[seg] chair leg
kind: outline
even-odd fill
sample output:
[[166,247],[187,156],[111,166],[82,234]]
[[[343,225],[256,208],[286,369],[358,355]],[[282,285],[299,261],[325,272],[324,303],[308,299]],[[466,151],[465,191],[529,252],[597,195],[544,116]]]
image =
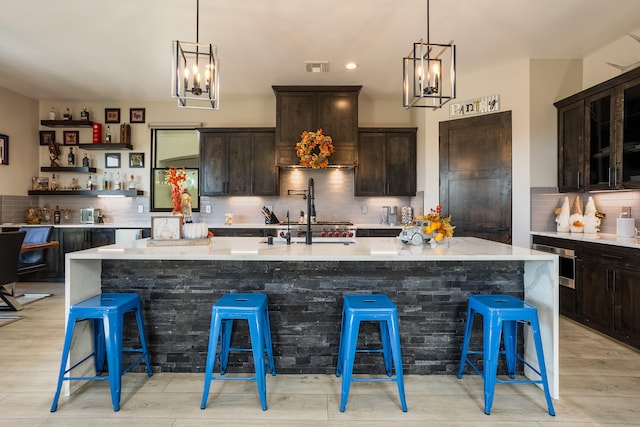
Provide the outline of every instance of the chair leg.
[[336,370],[336,377],[340,377],[342,373],[344,367],[342,366],[344,359],[344,348],[345,332],[346,314],[343,308],[342,315],[341,326],[340,331],[339,346],[337,363]]
[[104,370],[104,365],[106,353],[105,342],[105,336],[103,323],[103,319],[92,319],[93,332],[94,348],[94,362],[95,366],[96,376],[100,376]]
[[465,332],[464,334],[462,351],[460,361],[459,369],[457,374],[457,378],[461,380],[464,369],[469,348],[469,344],[473,326],[475,316],[475,312],[469,307],[467,311],[466,321],[465,326]]
[[220,345],[220,374],[223,376],[226,372],[229,357],[233,326],[233,320],[229,319],[221,320]]
[[346,326],[344,331],[342,345],[343,349],[342,360],[337,363],[342,364],[342,380],[341,397],[340,412],[344,412],[347,404],[352,378],[353,367],[355,356],[360,320],[355,320],[352,315],[350,318],[346,320]]
[[544,392],[548,407],[548,411],[551,416],[555,416],[555,411],[553,406],[549,388],[547,375],[546,372],[546,363],[545,363],[539,324],[538,320],[536,315],[531,321],[531,325],[539,366],[540,373]]
[[264,325],[264,335],[265,349],[267,354],[269,367],[272,376],[276,376],[275,364],[273,354],[273,348],[272,344],[270,324],[268,310],[265,306],[265,308],[262,312],[262,317]]
[[248,320],[249,325],[255,373],[259,397],[261,404],[263,410],[267,410],[266,391],[265,364],[264,353],[265,346],[263,337],[262,324],[256,315]]
[[210,330],[207,359],[205,373],[204,386],[201,404],[201,409],[205,409],[212,379],[212,375],[215,363],[218,340],[221,326],[220,315],[215,312],[212,315]]
[[148,376],[151,377],[153,373],[151,366],[150,358],[148,350],[147,341],[142,317],[141,306],[135,309],[136,320],[139,332],[140,342],[143,353],[145,357],[145,364],[146,362]]
[[501,326],[499,321],[494,323],[494,319],[488,318],[483,319],[484,325],[483,330],[484,350],[483,354],[484,360],[484,389],[485,413],[489,416],[492,405],[494,395],[496,375],[499,356],[500,341],[501,337]]
[[74,316],[70,314],[67,325],[63,347],[61,362],[59,372],[58,381],[56,390],[50,411],[54,413],[57,409],[57,406],[62,385],[65,375],[67,361],[69,354],[71,343],[72,343],[75,325],[76,320]]
[[115,412],[119,411],[120,407],[122,364],[121,358],[122,350],[122,332],[123,328],[122,321],[122,315],[117,313],[103,316],[108,367],[108,375],[110,384],[111,396],[114,409]]
[[404,385],[401,350],[400,337],[396,316],[392,316],[389,322],[391,324],[388,328],[390,332],[389,340],[391,345],[397,384],[402,411],[407,412],[407,408]]
[[391,377],[393,374],[392,361],[393,363],[392,350],[392,344],[390,339],[390,335],[389,326],[387,325],[387,321],[379,321],[382,350],[384,360],[385,368],[387,376]]
[[518,321],[503,321],[503,340],[508,373],[511,379],[515,378],[516,366],[517,340],[517,329]]

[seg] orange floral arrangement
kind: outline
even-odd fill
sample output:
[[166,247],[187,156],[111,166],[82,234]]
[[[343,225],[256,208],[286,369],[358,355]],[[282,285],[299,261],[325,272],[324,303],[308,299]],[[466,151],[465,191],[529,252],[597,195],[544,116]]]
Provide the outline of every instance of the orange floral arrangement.
[[173,209],[172,214],[182,213],[181,195],[182,191],[182,185],[187,179],[187,174],[185,168],[179,169],[171,166],[165,175],[165,181],[167,184],[172,186],[171,194],[171,198],[173,203]]
[[301,140],[296,145],[296,153],[300,160],[300,165],[317,169],[318,168],[327,168],[329,162],[328,157],[335,152],[331,137],[324,134],[321,128],[314,132],[304,131],[301,135]]
[[455,227],[451,223],[451,215],[445,217],[442,213],[442,207],[439,203],[435,209],[431,208],[429,214],[416,218],[420,220],[427,220],[430,222],[424,228],[423,232],[427,235],[432,235],[434,240],[439,244],[445,237],[450,239],[453,235]]

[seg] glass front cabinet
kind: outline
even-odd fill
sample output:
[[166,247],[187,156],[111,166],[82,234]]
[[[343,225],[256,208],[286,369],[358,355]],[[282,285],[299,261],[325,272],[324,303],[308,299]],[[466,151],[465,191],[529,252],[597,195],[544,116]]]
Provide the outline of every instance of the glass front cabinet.
[[[559,165],[558,186],[560,191],[577,191],[631,189],[640,189],[640,69],[636,69],[565,99],[554,103],[558,109],[558,145]],[[581,112],[581,104],[584,109],[583,114],[584,120],[579,120],[574,114]]]

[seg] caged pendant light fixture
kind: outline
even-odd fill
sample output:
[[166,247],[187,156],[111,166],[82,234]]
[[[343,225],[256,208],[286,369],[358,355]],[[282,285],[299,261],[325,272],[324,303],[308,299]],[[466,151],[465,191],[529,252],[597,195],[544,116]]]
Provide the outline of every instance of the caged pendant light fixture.
[[456,97],[455,55],[456,48],[452,41],[448,44],[438,44],[430,42],[429,31],[429,0],[426,0],[427,12],[427,34],[426,43],[422,38],[419,42],[413,43],[413,47],[408,56],[403,59],[403,106],[407,108],[418,107],[435,109],[439,108]]
[[178,107],[183,108],[208,109],[219,110],[219,63],[217,55],[217,46],[210,44],[199,44],[199,0],[196,0],[197,4],[196,27],[196,43],[189,42],[173,41],[172,98],[178,98]]

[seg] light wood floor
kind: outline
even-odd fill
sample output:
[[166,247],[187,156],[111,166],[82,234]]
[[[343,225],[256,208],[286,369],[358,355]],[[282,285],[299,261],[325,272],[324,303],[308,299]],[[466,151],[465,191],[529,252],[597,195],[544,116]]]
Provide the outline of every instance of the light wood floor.
[[56,382],[63,337],[64,284],[18,284],[21,292],[53,292],[55,296],[27,305],[21,313],[26,318],[0,328],[0,426],[131,426],[176,427],[209,425],[224,426],[422,426],[547,426],[640,425],[640,352],[621,345],[566,319],[561,320],[560,352],[561,362],[560,400],[554,401],[557,417],[548,416],[542,391],[532,385],[498,385],[491,415],[483,414],[482,383],[478,376],[468,375],[459,380],[453,376],[406,376],[407,414],[400,410],[395,383],[361,383],[353,384],[346,412],[339,413],[340,380],[332,375],[286,375],[268,376],[267,390],[269,410],[262,412],[254,383],[245,381],[213,382],[206,411],[199,408],[203,382],[203,374],[155,374],[150,378],[143,374],[127,374],[124,378],[120,412],[113,412],[107,382],[92,382],[71,397],[61,397],[57,413],[49,413]]

